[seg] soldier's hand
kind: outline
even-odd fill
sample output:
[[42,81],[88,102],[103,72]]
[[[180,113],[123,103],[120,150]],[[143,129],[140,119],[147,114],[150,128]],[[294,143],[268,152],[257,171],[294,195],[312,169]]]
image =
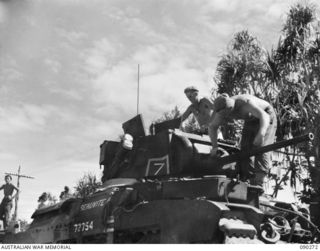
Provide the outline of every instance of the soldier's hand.
[[259,131],[255,138],[253,142],[253,145],[260,146],[263,144],[264,135],[261,133]]
[[8,199],[11,200],[12,196],[10,195],[8,195]]

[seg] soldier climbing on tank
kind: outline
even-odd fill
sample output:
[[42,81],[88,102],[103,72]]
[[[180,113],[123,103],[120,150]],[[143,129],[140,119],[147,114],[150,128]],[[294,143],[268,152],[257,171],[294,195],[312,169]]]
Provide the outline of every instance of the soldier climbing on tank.
[[[3,225],[5,230],[7,229],[11,211],[12,207],[13,206],[12,201],[16,195],[19,191],[19,189],[12,184],[11,183],[12,179],[11,175],[6,175],[5,178],[5,184],[0,187],[0,190],[4,189],[4,196],[2,201],[0,205],[0,218],[3,222]],[[16,191],[15,195],[14,192],[14,191]]]
[[185,88],[184,93],[191,103],[184,113],[182,114],[181,119],[181,124],[192,114],[194,115],[200,127],[200,131],[202,132],[206,132],[211,117],[213,112],[213,108],[214,108],[212,100],[206,97],[200,97],[199,95],[199,91],[196,87],[192,86]]
[[[184,113],[183,113],[181,117],[180,128],[183,129],[182,126],[184,121],[192,114],[193,114],[197,121],[200,127],[200,130],[201,134],[211,134],[213,130],[210,130],[209,124],[210,124],[213,118],[214,112],[214,105],[213,100],[207,97],[202,97],[199,95],[199,91],[196,87],[192,86],[188,86],[190,87],[185,88],[184,93],[191,103]],[[218,134],[217,138],[219,139],[223,139],[223,136],[220,129],[218,129]],[[211,139],[214,136],[210,136]]]
[[[211,155],[216,157],[217,151],[217,131],[220,126],[231,120],[235,119],[244,121],[240,146],[242,151],[249,151],[254,148],[274,143],[277,124],[276,115],[272,106],[266,101],[251,95],[246,94],[229,97],[227,94],[223,94],[214,100],[214,111],[213,119],[210,123],[209,128],[212,145]],[[240,177],[243,180],[249,180],[251,185],[258,185],[263,187],[264,179],[268,172],[271,166],[271,152],[267,152],[248,159],[242,160],[238,163],[239,167]]]
[[185,120],[192,114],[193,114],[199,124],[201,133],[207,133],[208,129],[208,126],[212,118],[212,115],[214,110],[214,106],[213,101],[209,98],[205,97],[201,97],[199,94],[199,90],[195,87],[194,86],[190,86],[190,87],[185,88],[184,93],[191,103],[184,113],[182,114],[181,119],[180,128],[182,128],[182,125]]

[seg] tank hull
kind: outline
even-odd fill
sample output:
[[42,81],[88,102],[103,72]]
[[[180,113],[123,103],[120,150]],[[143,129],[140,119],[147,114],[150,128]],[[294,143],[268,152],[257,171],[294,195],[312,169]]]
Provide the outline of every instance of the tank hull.
[[[36,211],[33,216],[33,222],[27,231],[13,235],[7,235],[4,240],[5,243],[222,243],[225,238],[225,234],[219,227],[220,218],[235,218],[236,214],[239,220],[258,227],[263,219],[263,213],[256,208],[256,201],[253,197],[258,196],[259,190],[241,182],[235,183],[224,176],[211,176],[200,178],[175,178],[177,179],[139,181],[132,179],[116,179],[109,181],[94,194],[84,199],[70,199],[56,206]],[[256,231],[252,238],[258,236]]]

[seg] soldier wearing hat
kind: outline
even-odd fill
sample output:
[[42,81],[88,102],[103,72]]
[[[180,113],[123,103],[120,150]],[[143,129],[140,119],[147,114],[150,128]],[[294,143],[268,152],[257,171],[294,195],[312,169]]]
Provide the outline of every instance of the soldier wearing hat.
[[7,228],[9,219],[10,218],[10,214],[12,207],[12,200],[15,196],[17,194],[13,195],[13,194],[16,189],[16,193],[20,190],[12,184],[11,183],[12,179],[11,175],[6,175],[5,177],[5,181],[6,183],[0,187],[0,190],[4,189],[4,197],[0,205],[0,219],[3,220],[3,224],[5,229]]
[[213,101],[206,97],[200,97],[199,95],[199,91],[196,87],[192,86],[185,88],[184,93],[191,103],[191,104],[182,115],[181,118],[181,124],[192,114],[194,115],[200,126],[201,131],[203,132],[207,130],[209,123],[213,113]]
[[64,186],[64,191],[61,192],[59,197],[61,201],[64,200],[68,199],[68,198],[72,197],[72,193],[71,195],[70,190],[68,186]]
[[[244,120],[244,124],[243,128],[241,141],[240,145],[242,150],[249,151],[254,148],[274,143],[277,124],[276,116],[273,107],[266,101],[251,95],[245,94],[229,97],[227,94],[223,94],[214,100],[214,114],[209,126],[209,130],[213,148],[212,147],[211,155],[216,157],[217,151],[217,131],[220,126],[231,120]],[[249,179],[252,185],[258,185],[262,186],[264,179],[267,174],[271,164],[271,153],[269,152],[241,161],[240,166],[240,177],[245,180]]]

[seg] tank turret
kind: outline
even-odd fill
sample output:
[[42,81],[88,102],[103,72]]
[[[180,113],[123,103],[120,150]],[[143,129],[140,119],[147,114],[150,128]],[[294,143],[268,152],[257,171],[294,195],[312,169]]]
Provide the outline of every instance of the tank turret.
[[218,144],[221,156],[216,158],[210,156],[211,141],[208,135],[199,135],[183,132],[175,127],[179,127],[180,119],[173,120],[154,125],[153,134],[146,136],[144,132],[142,117],[143,116],[139,115],[123,124],[124,132],[133,135],[133,148],[129,149],[123,146],[123,142],[106,141],[101,145],[100,160],[100,165],[104,165],[104,174],[102,181],[114,178],[145,178],[169,176],[188,176],[197,177],[205,175],[225,175],[232,178],[236,175],[236,171],[234,162],[262,153],[267,152],[313,139],[312,133],[258,148],[250,152],[240,151],[234,143],[229,141],[219,140]]

